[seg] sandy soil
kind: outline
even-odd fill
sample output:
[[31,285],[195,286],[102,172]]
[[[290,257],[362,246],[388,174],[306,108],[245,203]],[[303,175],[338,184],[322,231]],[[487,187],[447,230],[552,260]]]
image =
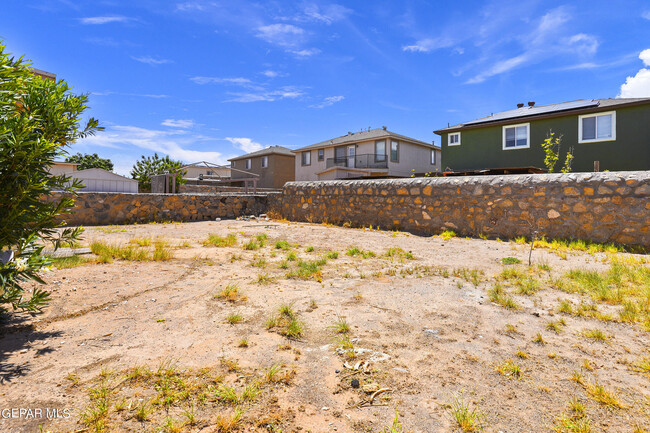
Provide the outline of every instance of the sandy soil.
[[[650,376],[631,368],[634,361],[650,354],[649,333],[638,325],[558,314],[559,298],[579,304],[580,296],[551,289],[549,281],[571,269],[605,270],[609,266],[606,254],[568,253],[566,260],[549,250],[534,250],[533,265],[546,264],[552,269],[534,274],[543,282],[542,290],[532,295],[512,294],[521,308],[511,311],[489,301],[488,291],[504,267],[499,260],[510,255],[523,262],[509,267],[527,268],[527,246],[492,240],[411,236],[406,234],[282,222],[221,221],[180,224],[157,224],[87,228],[83,244],[96,240],[123,244],[135,238],[163,239],[174,248],[174,259],[163,262],[134,262],[92,263],[68,269],[56,269],[44,276],[53,295],[45,314],[10,321],[0,328],[0,432],[47,432],[87,431],[78,418],[92,402],[88,392],[102,377],[111,376],[113,404],[121,398],[139,403],[153,396],[120,378],[126,369],[144,365],[154,370],[167,361],[191,376],[202,369],[221,374],[226,382],[242,386],[279,361],[297,373],[289,382],[264,385],[258,398],[241,404],[244,414],[239,431],[328,432],[379,432],[391,423],[397,411],[406,432],[460,432],[448,408],[455,396],[484,414],[484,431],[509,433],[549,431],[559,417],[566,416],[569,399],[574,396],[585,405],[592,431],[627,432],[650,425]],[[197,403],[197,423],[182,425],[183,402],[152,414],[148,421],[135,421],[132,409],[110,409],[106,431],[175,431],[162,425],[166,414],[175,419],[177,431],[217,431],[218,416],[233,412],[233,406],[213,400],[205,404]],[[280,265],[288,253],[274,248],[276,240],[287,240],[300,260],[316,260],[329,250],[340,254],[322,267],[322,278],[288,279]],[[307,328],[301,339],[290,340],[264,325],[267,319],[281,303],[291,304]],[[617,394],[623,408],[601,405],[588,394],[585,386],[570,379],[574,371],[583,371],[585,383],[597,383]],[[333,323],[342,319],[349,324],[356,353],[352,360],[335,349]],[[236,247],[208,247],[201,244],[210,234],[227,235],[237,234]],[[6,412],[13,409],[59,409],[59,416],[51,420]],[[231,302],[213,297],[228,284],[237,284],[247,300]],[[519,378],[506,377],[495,370],[507,359],[515,360],[524,374]],[[241,245],[262,232],[269,236],[266,246],[256,251],[244,250]],[[614,337],[608,342],[591,341],[580,334],[587,328],[597,328]],[[377,253],[375,258],[351,257],[345,254],[350,245]],[[383,255],[391,247],[413,252],[414,260]],[[381,388],[391,388],[375,398],[372,405],[350,408]],[[545,328],[547,322],[563,318],[566,324],[558,335]],[[240,324],[227,324],[225,318],[236,311],[244,318]],[[467,275],[473,268],[482,273],[476,286]],[[261,273],[271,278],[267,283],[257,282]],[[368,361],[359,373],[353,369],[361,361]],[[263,257],[266,268],[251,265]],[[541,332],[546,344],[532,341]],[[273,423],[259,420],[271,415],[277,418]],[[248,339],[248,348],[238,347],[241,339]],[[529,355],[526,359],[516,357],[517,350]],[[605,312],[619,307],[599,305]],[[583,368],[586,360],[595,370]],[[354,378],[362,387],[352,387]]]

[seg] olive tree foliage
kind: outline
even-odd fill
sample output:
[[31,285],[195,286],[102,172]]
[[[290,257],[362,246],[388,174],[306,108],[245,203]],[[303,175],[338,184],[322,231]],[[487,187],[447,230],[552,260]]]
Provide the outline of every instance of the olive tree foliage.
[[[545,155],[544,163],[549,173],[553,173],[556,165],[560,157],[560,153],[562,141],[562,135],[556,135],[552,130],[547,134],[547,138],[541,143],[541,147],[543,148]],[[571,172],[571,165],[574,158],[572,147],[567,151],[563,167],[559,172],[566,173]]]
[[142,192],[151,192],[151,178],[153,175],[177,173],[176,178],[176,184],[181,184],[185,183],[184,176],[187,170],[180,170],[185,164],[180,161],[174,161],[168,155],[161,159],[155,152],[154,156],[141,156],[140,160],[136,161],[130,173],[133,179],[137,180],[139,184],[139,190]]
[[76,163],[78,164],[77,169],[82,170],[93,168],[100,168],[109,171],[113,171],[114,166],[111,160],[99,157],[97,153],[91,154],[85,154],[77,153],[66,158],[64,162]]
[[[80,239],[81,229],[56,230],[63,224],[58,216],[72,211],[74,192],[81,186],[79,181],[74,182],[66,175],[52,176],[48,170],[52,163],[64,156],[66,146],[77,139],[90,135],[101,129],[97,120],[90,118],[84,126],[80,125],[81,114],[87,109],[87,95],[73,95],[65,81],[54,82],[33,75],[22,57],[17,59],[5,52],[5,46],[0,42],[0,311],[5,313],[11,306],[12,310],[38,312],[49,302],[50,293],[37,287],[28,295],[23,288],[24,282],[33,281],[44,284],[38,272],[50,264],[48,258],[40,255],[45,244],[51,242],[56,249],[63,244]],[[68,193],[55,200],[45,200],[53,190]]]

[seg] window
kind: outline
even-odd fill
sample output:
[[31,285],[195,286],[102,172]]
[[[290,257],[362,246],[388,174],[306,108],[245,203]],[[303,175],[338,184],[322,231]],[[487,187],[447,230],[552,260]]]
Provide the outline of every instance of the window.
[[503,126],[503,149],[506,150],[521,148],[530,148],[529,125],[528,123],[526,124]]
[[245,168],[246,170],[250,170],[252,165],[251,163],[251,159],[246,159],[245,162]]
[[390,156],[391,163],[392,162],[399,162],[399,142],[397,141],[391,141]]
[[323,161],[324,159],[324,149],[319,149],[318,152],[318,161]]
[[436,163],[436,151],[437,150],[433,149],[431,151],[430,161],[431,165],[435,165]]
[[267,168],[268,166],[268,156],[263,156],[261,159],[261,167],[263,168]]
[[311,152],[309,151],[304,151],[306,152],[302,152],[301,156],[302,164],[303,166],[307,166],[311,165]]
[[461,135],[460,131],[455,133],[450,133],[448,136],[448,146],[456,146],[461,144]]
[[386,144],[385,140],[380,140],[375,142],[375,162],[382,162],[386,161]]
[[602,113],[579,116],[579,143],[606,141],[612,141],[616,139],[616,119],[615,112],[608,112],[606,113]]
[[206,173],[206,175],[210,176],[214,174],[213,171],[208,170]]

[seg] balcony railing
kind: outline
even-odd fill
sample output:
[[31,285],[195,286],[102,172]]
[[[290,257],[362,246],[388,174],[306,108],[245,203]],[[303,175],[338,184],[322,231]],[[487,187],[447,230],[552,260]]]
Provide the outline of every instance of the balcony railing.
[[327,158],[326,163],[326,168],[338,167],[355,168],[370,168],[383,169],[388,168],[388,159],[387,155],[365,154],[360,154],[353,157],[343,157]]

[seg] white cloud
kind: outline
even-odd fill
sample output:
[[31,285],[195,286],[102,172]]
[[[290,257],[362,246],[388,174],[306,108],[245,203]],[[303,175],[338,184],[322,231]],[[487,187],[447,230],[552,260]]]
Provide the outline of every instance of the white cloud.
[[[646,97],[650,97],[650,69],[646,68],[641,68],[634,77],[627,77],[626,82],[621,87],[619,97],[623,98]],[[650,49],[646,49],[639,54],[639,58],[643,61],[644,66],[650,67]]]
[[650,10],[646,11],[645,10],[642,14],[642,17],[647,20],[650,20]]
[[126,22],[132,19],[127,17],[121,16],[99,16],[97,17],[86,17],[80,19],[81,23],[87,25],[98,25],[116,22]]
[[484,81],[488,78],[493,76],[507,72],[525,63],[528,59],[528,54],[523,54],[518,56],[498,62],[491,67],[487,70],[482,72],[470,79],[465,83],[470,84],[475,84],[480,83]]
[[353,11],[341,5],[333,4],[320,6],[314,3],[307,3],[303,5],[303,16],[295,19],[299,21],[304,20],[318,21],[330,25],[334,22],[345,19]]
[[193,120],[185,120],[165,119],[161,124],[162,126],[166,126],[176,128],[188,129],[193,127],[195,124]]
[[258,143],[251,140],[253,139],[242,137],[226,137],[225,139],[238,147],[238,148],[247,153],[255,152],[256,151],[261,150],[265,147]]
[[176,10],[179,11],[202,11],[205,9],[204,5],[198,2],[186,2],[184,3],[178,3],[176,6]]
[[290,86],[286,86],[277,90],[269,91],[265,90],[257,92],[239,93],[228,93],[234,97],[225,101],[226,102],[237,102],[244,103],[265,101],[270,102],[283,99],[294,99],[303,96],[304,92],[297,88]]
[[197,84],[203,85],[204,84],[227,84],[248,87],[252,85],[252,83],[250,79],[239,77],[231,78],[209,77],[199,76],[190,78],[190,80]]
[[287,50],[287,53],[288,52],[295,55],[299,57],[307,57],[318,54],[322,51],[316,48],[310,48],[312,49],[291,50]]
[[275,71],[269,70],[265,70],[267,71],[263,71],[262,74],[263,75],[269,78],[275,78],[279,76],[279,73]]
[[320,104],[310,105],[310,108],[322,108],[333,105],[334,104],[343,100],[345,96],[333,96],[329,97],[326,97]]
[[106,96],[115,95],[122,96],[141,97],[158,99],[167,98],[169,97],[169,95],[161,94],[145,94],[125,93],[109,91],[105,91],[103,92],[92,92],[91,95],[94,96]]
[[[174,131],[154,130],[133,126],[112,125],[96,135],[79,140],[75,145],[92,150],[98,147],[114,148],[126,150],[135,147],[164,155],[168,155],[173,159],[179,160],[189,163],[203,160],[225,165],[227,161],[221,152],[195,150],[191,148],[197,144],[195,143],[214,139],[204,136],[188,134],[187,131],[172,130]],[[128,159],[133,157],[125,154],[124,159],[119,163],[125,166],[129,164]],[[130,165],[134,163],[136,159],[132,159]]]
[[401,47],[403,51],[414,52],[422,52],[427,53],[438,49],[450,47],[454,44],[454,41],[448,38],[441,37],[437,38],[428,38],[419,40],[413,45],[409,45]]
[[152,57],[148,56],[138,57],[134,57],[132,56],[131,58],[139,62],[151,65],[158,65],[163,64],[172,63],[172,61],[167,59],[156,59]]
[[565,40],[568,46],[572,47],[581,53],[591,55],[595,54],[599,46],[599,42],[594,36],[581,33],[572,36]]
[[272,24],[269,25],[258,27],[256,36],[271,44],[286,47],[293,47],[299,45],[300,42],[305,32],[302,28],[289,24]]

